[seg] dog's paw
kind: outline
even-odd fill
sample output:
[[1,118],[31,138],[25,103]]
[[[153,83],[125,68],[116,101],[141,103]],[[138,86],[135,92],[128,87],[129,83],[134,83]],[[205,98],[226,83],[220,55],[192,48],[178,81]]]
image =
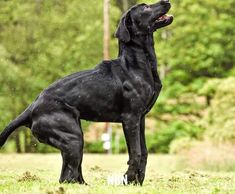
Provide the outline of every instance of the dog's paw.
[[140,171],[138,174],[138,180],[140,185],[142,186],[142,185],[144,181],[145,175],[146,174]]
[[124,177],[127,177],[127,181],[125,182],[124,180],[123,183],[124,185],[131,184],[137,185],[141,185],[140,181],[139,177],[140,178],[138,173],[136,172],[126,172],[124,175]]

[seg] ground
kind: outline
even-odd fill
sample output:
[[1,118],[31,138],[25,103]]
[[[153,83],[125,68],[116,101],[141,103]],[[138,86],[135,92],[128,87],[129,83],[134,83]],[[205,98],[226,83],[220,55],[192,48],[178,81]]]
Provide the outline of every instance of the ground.
[[185,193],[200,193],[204,194],[209,193],[235,193],[235,172],[213,172],[185,169],[180,165],[180,157],[171,155],[150,155],[147,168],[146,179],[143,186],[126,186],[120,185],[118,186],[108,185],[107,180],[108,177],[113,175],[122,174],[127,168],[126,162],[129,156],[125,155],[101,155],[85,154],[84,156],[83,167],[84,177],[89,185],[87,186],[75,184],[60,184],[58,183],[61,167],[61,156],[58,154],[0,154],[0,193],[3,194],[7,193],[11,194],[18,193],[39,194],[43,193],[50,194],[75,194],[88,193],[92,194],[127,193],[131,194],[135,193],[140,194]]

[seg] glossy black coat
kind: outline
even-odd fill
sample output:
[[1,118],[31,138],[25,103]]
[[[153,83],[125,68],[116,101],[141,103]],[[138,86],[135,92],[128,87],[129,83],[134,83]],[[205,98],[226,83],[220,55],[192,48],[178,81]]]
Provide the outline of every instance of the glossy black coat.
[[83,179],[81,166],[83,153],[83,134],[81,128],[80,119],[93,121],[118,122],[122,122],[128,149],[129,157],[127,175],[129,183],[133,182],[142,184],[144,180],[147,157],[147,150],[145,140],[145,116],[150,110],[154,104],[161,90],[162,85],[157,72],[157,61],[154,48],[153,33],[157,29],[168,25],[173,21],[173,17],[166,17],[160,20],[157,20],[170,9],[170,3],[164,0],[152,5],[140,4],[133,7],[124,14],[117,29],[116,36],[119,40],[119,54],[117,59],[103,62],[99,64],[93,69],[72,74],[57,81],[44,90],[30,106],[19,116],[7,126],[0,136],[0,147],[4,144],[8,136],[19,126],[24,125],[30,127],[33,134],[40,142],[48,144],[61,150],[63,161],[60,182],[74,182],[85,183]]

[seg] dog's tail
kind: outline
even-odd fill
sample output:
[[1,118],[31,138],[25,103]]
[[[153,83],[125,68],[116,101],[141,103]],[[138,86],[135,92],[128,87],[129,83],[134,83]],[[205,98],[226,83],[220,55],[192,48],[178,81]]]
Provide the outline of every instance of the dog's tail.
[[15,119],[4,129],[0,135],[0,147],[3,146],[7,139],[9,135],[19,127],[23,125],[25,125],[29,124],[30,120],[31,110],[31,106],[28,107],[28,108]]

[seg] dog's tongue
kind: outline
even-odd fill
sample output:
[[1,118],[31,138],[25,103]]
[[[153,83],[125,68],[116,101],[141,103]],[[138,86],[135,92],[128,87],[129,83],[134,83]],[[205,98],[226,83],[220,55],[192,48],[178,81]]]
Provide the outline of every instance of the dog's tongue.
[[163,20],[167,19],[168,16],[166,15],[164,15],[160,17],[159,20]]

